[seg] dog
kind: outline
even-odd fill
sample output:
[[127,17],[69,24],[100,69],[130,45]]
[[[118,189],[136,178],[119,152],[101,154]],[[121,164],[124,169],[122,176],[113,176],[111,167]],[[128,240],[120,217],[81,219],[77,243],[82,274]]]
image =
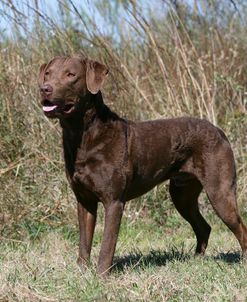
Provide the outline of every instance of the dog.
[[187,117],[153,120],[141,122],[135,122],[120,117],[105,105],[100,90],[108,73],[107,67],[99,62],[78,56],[72,57],[55,57],[47,64],[43,64],[40,68],[38,80],[44,114],[49,118],[58,118],[62,129],[62,135],[66,175],[77,200],[80,238],[78,263],[82,266],[86,265],[89,261],[96,220],[98,203],[102,201],[105,211],[104,232],[97,267],[97,272],[102,275],[107,274],[111,268],[124,207],[127,201],[140,196],[166,180],[170,180],[169,189],[171,198],[178,212],[189,222],[193,229],[197,239],[196,254],[204,254],[207,246],[211,228],[200,213],[198,205],[198,196],[204,188],[214,210],[236,237],[242,249],[243,257],[247,259],[247,229],[238,212],[236,200],[236,172],[233,153],[228,140],[223,131],[205,120]]

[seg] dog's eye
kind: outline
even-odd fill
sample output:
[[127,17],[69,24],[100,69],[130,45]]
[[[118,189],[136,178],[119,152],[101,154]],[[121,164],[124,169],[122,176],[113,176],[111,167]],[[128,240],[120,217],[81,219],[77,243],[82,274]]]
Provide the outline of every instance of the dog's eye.
[[67,75],[69,77],[74,77],[76,75],[74,73],[68,72]]
[[49,75],[49,71],[46,71],[45,74],[46,76]]

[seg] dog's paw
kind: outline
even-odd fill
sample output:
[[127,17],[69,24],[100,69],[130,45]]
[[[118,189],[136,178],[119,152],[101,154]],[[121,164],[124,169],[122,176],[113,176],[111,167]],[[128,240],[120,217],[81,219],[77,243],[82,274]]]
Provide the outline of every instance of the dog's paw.
[[80,257],[78,257],[77,260],[77,264],[79,268],[81,271],[82,272],[84,272],[88,269],[89,265],[89,261],[87,261],[84,259]]

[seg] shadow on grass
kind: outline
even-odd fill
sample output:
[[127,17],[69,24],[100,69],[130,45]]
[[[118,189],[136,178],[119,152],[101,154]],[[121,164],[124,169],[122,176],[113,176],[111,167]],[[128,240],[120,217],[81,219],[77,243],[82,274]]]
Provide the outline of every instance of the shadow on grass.
[[135,252],[129,255],[128,255],[121,257],[116,257],[114,260],[115,264],[113,268],[113,271],[118,271],[118,272],[122,271],[127,267],[139,267],[158,266],[162,266],[166,264],[168,262],[174,261],[178,261],[182,262],[187,261],[192,257],[192,255],[188,253],[184,253],[184,251],[180,251],[173,249],[169,252],[165,251],[150,251],[150,253],[146,255],[144,255],[140,252]]
[[242,257],[240,253],[238,252],[229,252],[227,253],[220,253],[216,256],[213,257],[214,260],[218,261],[222,261],[230,264],[239,263],[242,261]]
[[[113,271],[120,272],[124,270],[125,268],[129,267],[138,268],[142,267],[142,268],[150,266],[162,266],[166,265],[166,263],[174,261],[184,262],[190,260],[188,259],[194,258],[194,254],[189,251],[188,253],[174,249],[168,252],[166,251],[150,251],[150,254],[144,255],[140,252],[135,252],[131,254],[121,257],[116,257],[114,260],[115,263],[113,267]],[[239,252],[229,252],[225,253],[220,253],[216,256],[212,257],[208,256],[204,258],[205,260],[209,259],[214,260],[218,262],[220,261],[231,264],[238,263],[242,262],[242,258]]]

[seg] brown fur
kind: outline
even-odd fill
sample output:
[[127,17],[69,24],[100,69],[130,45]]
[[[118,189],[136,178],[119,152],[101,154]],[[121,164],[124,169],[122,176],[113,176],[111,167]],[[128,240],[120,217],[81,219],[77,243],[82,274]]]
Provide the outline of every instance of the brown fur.
[[59,118],[63,133],[63,141],[65,164],[67,177],[78,201],[78,215],[80,231],[80,241],[78,262],[83,265],[89,261],[97,213],[97,202],[102,202],[105,209],[105,222],[103,238],[98,263],[98,273],[105,274],[111,267],[125,202],[141,195],[148,191],[161,182],[170,179],[170,192],[172,200],[180,214],[190,223],[196,235],[197,241],[196,253],[204,254],[208,241],[211,228],[199,212],[198,199],[200,192],[204,188],[214,209],[218,215],[235,235],[241,246],[244,256],[247,254],[247,230],[238,213],[236,201],[236,174],[233,153],[226,137],[222,131],[205,120],[186,118],[163,119],[143,122],[135,122],[123,119],[113,112],[104,104],[100,90],[108,70],[103,64],[78,57],[58,57],[41,66],[39,78],[39,83],[45,114],[51,118]]

